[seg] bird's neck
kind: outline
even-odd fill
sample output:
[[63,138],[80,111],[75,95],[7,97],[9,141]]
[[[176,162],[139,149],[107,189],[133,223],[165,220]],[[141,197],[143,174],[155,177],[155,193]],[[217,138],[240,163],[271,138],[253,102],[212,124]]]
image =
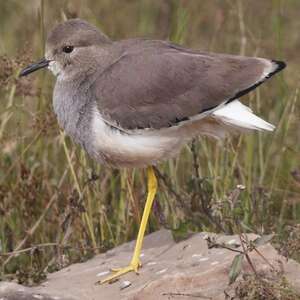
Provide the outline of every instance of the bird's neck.
[[93,103],[91,103],[91,98],[89,94],[90,81],[86,78],[79,78],[73,81],[69,81],[57,80],[54,91],[53,100],[53,105],[59,124],[65,131],[69,135],[78,143],[84,146],[84,142],[85,138],[89,131],[91,110],[92,110]]

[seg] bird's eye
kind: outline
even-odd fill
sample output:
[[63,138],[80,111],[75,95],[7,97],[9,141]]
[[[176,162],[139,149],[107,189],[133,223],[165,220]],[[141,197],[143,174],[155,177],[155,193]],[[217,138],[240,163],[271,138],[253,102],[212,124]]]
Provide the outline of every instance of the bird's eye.
[[74,47],[72,46],[64,46],[63,48],[63,52],[67,53],[71,53],[73,51]]

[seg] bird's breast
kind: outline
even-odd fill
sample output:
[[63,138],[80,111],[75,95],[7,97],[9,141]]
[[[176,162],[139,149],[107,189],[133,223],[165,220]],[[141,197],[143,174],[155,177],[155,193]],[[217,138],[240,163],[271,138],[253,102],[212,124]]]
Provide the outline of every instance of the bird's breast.
[[58,120],[59,125],[63,128],[66,133],[77,143],[84,147],[86,147],[85,145],[90,128],[91,111],[90,107],[90,103],[88,95],[83,93],[78,93],[78,90],[68,86],[68,84],[64,84],[57,82],[54,90],[53,99],[53,107]]

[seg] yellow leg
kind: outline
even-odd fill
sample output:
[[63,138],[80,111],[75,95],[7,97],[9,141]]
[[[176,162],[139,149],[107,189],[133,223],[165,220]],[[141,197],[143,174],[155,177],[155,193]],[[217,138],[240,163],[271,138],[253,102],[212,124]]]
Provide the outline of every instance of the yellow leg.
[[157,189],[157,180],[154,171],[152,167],[148,167],[147,171],[148,181],[148,191],[147,198],[142,218],[137,238],[135,249],[130,263],[128,267],[112,270],[113,274],[103,280],[102,280],[97,283],[101,284],[112,281],[124,274],[133,271],[137,272],[139,267],[141,267],[140,256],[143,240],[151,209],[153,202]]

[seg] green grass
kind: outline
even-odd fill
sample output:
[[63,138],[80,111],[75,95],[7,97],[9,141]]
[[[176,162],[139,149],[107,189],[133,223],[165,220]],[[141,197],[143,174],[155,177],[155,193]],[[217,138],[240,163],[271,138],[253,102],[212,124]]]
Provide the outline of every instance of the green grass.
[[[299,103],[299,55],[300,45],[298,39],[300,21],[297,14],[300,8],[300,1],[220,1],[216,0],[206,1],[152,1],[148,0],[136,1],[29,1],[2,1],[0,5],[1,26],[0,69],[1,102],[0,111],[0,248],[1,279],[18,277],[19,282],[30,283],[37,282],[42,279],[46,270],[55,270],[75,261],[82,261],[99,252],[129,240],[135,238],[143,208],[146,190],[145,170],[113,170],[97,164],[90,160],[83,151],[59,130],[51,105],[53,78],[46,72],[21,80],[17,78],[18,70],[29,62],[42,56],[47,29],[64,18],[78,15],[96,24],[114,39],[141,36],[169,39],[187,46],[211,51],[260,56],[287,60],[288,69],[243,99],[260,115],[278,126],[274,133],[258,133],[233,137],[222,144],[205,138],[196,141],[184,148],[180,156],[159,166],[159,191],[150,221],[149,231],[153,231],[163,226],[172,229],[177,237],[181,238],[191,231],[211,231],[231,233],[241,231],[263,233],[275,232],[283,239],[300,220],[300,183],[290,173],[300,168]],[[21,251],[18,256],[9,255],[13,251]]]

